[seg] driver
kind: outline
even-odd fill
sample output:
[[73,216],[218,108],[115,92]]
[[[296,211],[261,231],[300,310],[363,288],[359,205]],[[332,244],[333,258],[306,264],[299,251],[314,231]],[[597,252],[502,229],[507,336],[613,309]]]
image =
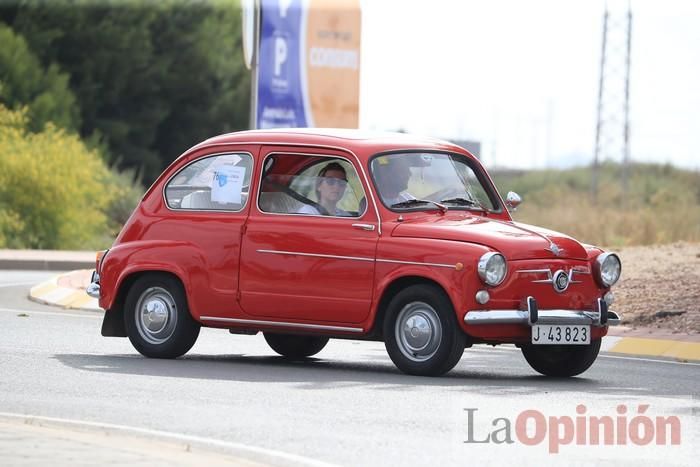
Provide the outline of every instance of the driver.
[[377,159],[377,164],[374,173],[382,200],[386,206],[390,207],[395,204],[416,198],[406,191],[408,187],[408,181],[411,177],[411,173],[408,158],[404,156],[382,156]]
[[[345,217],[353,215],[352,214],[337,207],[337,203],[343,198],[347,185],[347,178],[345,169],[338,162],[331,162],[321,169],[316,180],[316,192],[318,203],[326,212],[322,214]],[[306,214],[319,215],[322,213],[315,207],[305,203],[297,212],[301,214]]]

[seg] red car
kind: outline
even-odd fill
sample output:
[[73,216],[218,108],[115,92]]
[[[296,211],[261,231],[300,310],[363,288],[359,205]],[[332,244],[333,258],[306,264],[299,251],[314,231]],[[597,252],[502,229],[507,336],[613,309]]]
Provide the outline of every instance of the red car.
[[481,163],[461,147],[442,141],[399,134],[367,134],[350,130],[297,129],[248,131],[217,136],[197,145],[175,160],[150,188],[112,246],[99,260],[88,292],[106,310],[101,335],[127,337],[145,357],[174,358],[185,354],[195,343],[201,326],[220,328],[242,334],[262,333],[273,350],[288,358],[304,358],[318,353],[331,338],[381,340],[398,369],[413,375],[440,375],[454,368],[466,348],[476,344],[516,344],[534,370],[550,376],[574,376],[586,370],[596,358],[609,326],[620,320],[608,307],[614,298],[610,290],[621,274],[619,257],[556,232],[512,221],[509,211],[521,202],[516,193],[509,193],[504,202]]

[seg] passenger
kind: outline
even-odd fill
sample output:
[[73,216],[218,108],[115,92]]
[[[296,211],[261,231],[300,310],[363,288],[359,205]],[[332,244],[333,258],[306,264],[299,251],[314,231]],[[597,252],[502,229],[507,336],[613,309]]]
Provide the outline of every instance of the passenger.
[[[324,215],[341,216],[345,217],[352,216],[352,214],[337,207],[337,203],[343,198],[347,185],[347,178],[345,169],[338,162],[332,162],[323,167],[319,173],[316,182],[316,193],[319,205],[325,210]],[[321,215],[317,208],[311,205],[305,204],[297,212],[301,214]]]

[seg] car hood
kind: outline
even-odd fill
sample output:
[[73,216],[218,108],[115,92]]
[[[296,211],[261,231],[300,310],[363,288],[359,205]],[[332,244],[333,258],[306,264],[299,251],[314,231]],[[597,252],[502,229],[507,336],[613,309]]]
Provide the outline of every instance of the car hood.
[[509,260],[553,258],[587,259],[587,253],[582,244],[572,238],[561,233],[525,224],[491,219],[479,216],[466,215],[458,218],[448,216],[410,219],[399,224],[392,232],[393,237],[429,238],[474,243],[489,247],[500,252]]

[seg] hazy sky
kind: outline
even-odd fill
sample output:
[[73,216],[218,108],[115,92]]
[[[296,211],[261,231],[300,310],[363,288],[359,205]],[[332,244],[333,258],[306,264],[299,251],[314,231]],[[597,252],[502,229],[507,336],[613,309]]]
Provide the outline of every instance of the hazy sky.
[[[477,0],[363,0],[360,126],[367,129],[392,130],[402,128],[409,132],[451,139],[474,139],[482,142],[482,159],[488,164],[526,167],[582,164],[591,161],[594,146],[604,0],[555,1]],[[631,157],[636,160],[666,162],[700,170],[700,1],[664,0],[632,0],[633,23],[632,38],[630,112],[631,132]],[[612,9],[626,9],[627,2],[607,1]]]

